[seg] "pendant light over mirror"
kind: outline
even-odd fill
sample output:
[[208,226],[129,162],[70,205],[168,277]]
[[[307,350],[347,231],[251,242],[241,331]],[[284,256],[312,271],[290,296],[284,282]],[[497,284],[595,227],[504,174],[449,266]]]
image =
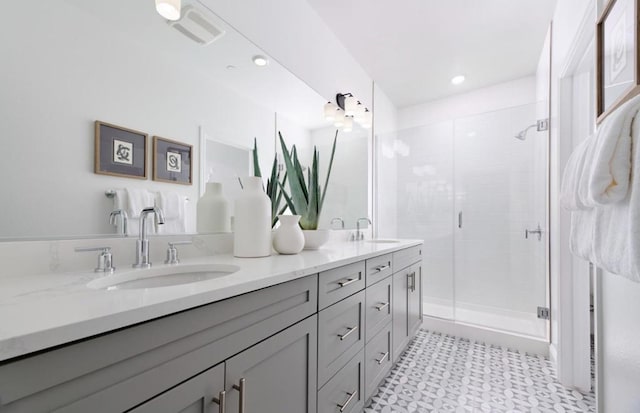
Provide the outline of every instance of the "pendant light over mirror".
[[180,19],[181,15],[181,0],[155,0],[156,9],[159,14],[164,18],[171,21],[176,21]]
[[367,107],[354,96],[351,93],[337,94],[335,103],[329,102],[324,105],[324,116],[327,121],[333,121],[335,127],[339,128],[343,128],[343,132],[352,132],[355,122],[364,129],[368,129],[372,128],[373,120],[372,114]]

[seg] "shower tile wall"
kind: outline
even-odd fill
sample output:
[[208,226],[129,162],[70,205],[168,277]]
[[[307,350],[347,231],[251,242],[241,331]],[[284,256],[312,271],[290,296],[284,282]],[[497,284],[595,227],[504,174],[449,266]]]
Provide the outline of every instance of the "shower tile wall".
[[[425,242],[424,312],[429,315],[542,337],[546,336],[546,323],[536,318],[536,307],[546,305],[545,254],[544,242],[538,242],[536,237],[525,239],[524,229],[534,229],[538,222],[545,228],[545,135],[531,128],[525,141],[514,139],[517,133],[535,122],[535,104],[532,104],[460,119],[404,130],[393,136],[378,136],[379,154],[396,160],[397,176],[397,233],[390,236],[423,238]],[[462,228],[458,228],[458,212],[462,212]],[[380,187],[380,191],[394,191],[393,187]]]

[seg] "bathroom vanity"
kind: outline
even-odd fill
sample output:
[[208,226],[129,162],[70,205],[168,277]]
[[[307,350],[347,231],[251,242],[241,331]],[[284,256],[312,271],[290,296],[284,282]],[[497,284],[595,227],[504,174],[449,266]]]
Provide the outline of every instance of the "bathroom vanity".
[[[59,285],[31,292],[32,298],[16,298],[16,310],[28,300],[46,305],[46,291],[55,290],[56,299],[66,302],[43,313],[12,314],[19,319],[0,329],[0,412],[184,412],[295,413],[360,412],[414,335],[421,322],[422,241],[372,242],[334,243],[319,251],[307,251],[295,256],[275,256],[259,259],[239,259],[225,255],[194,260],[197,265],[234,264],[241,270],[216,279],[170,287],[124,290],[86,287],[99,276],[83,274],[65,275]],[[29,333],[20,332],[19,324],[33,321],[38,327]],[[10,320],[9,314],[1,314],[2,321]],[[77,316],[70,316],[75,303]]]

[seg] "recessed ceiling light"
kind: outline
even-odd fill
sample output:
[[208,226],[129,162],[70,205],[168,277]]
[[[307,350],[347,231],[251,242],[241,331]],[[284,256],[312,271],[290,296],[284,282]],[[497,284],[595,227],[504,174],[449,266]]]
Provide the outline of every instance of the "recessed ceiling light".
[[226,69],[231,70],[235,70],[237,67],[233,65],[228,65],[227,64]]
[[260,67],[267,66],[269,62],[267,58],[261,55],[257,55],[252,57],[252,59],[255,65],[260,66]]
[[458,85],[464,82],[465,80],[465,76],[463,75],[457,75],[451,79],[451,83],[455,85]]

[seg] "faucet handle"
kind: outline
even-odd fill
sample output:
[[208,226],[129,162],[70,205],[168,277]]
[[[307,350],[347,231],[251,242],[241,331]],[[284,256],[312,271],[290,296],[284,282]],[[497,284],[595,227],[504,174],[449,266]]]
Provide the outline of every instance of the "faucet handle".
[[115,271],[115,267],[113,265],[113,259],[111,251],[111,247],[78,247],[74,249],[77,252],[86,252],[101,251],[98,257],[98,265],[94,270],[95,272],[112,273]]
[[345,228],[345,224],[343,219],[340,217],[336,217],[331,220],[330,225],[333,226],[334,222],[339,222],[341,225],[341,229],[343,229]]
[[167,264],[177,264],[180,262],[178,258],[178,251],[176,247],[178,245],[187,245],[192,244],[192,240],[186,240],[184,241],[176,241],[168,242],[167,257],[164,263]]

